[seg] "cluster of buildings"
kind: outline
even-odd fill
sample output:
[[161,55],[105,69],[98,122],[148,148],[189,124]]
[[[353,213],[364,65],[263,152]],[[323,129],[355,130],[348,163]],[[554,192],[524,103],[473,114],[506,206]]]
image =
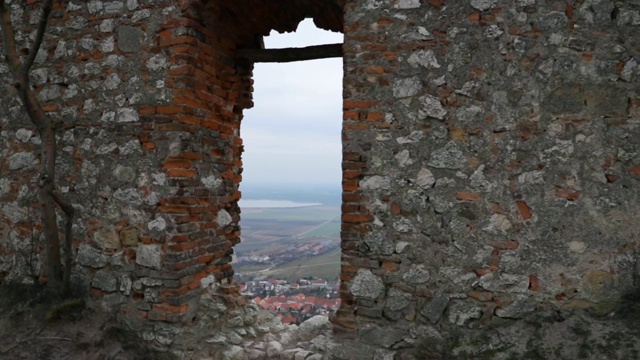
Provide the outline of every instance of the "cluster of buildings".
[[315,241],[310,243],[290,245],[283,249],[271,252],[267,255],[261,255],[239,256],[236,261],[236,265],[249,265],[270,263],[273,266],[281,265],[299,259],[321,255],[335,249],[340,242],[336,240],[324,240],[322,241]]
[[314,278],[315,279],[301,279],[295,283],[289,283],[283,280],[274,280],[248,281],[241,288],[245,295],[252,297],[256,304],[279,317],[284,324],[298,324],[316,315],[327,315],[339,308],[340,302],[338,291],[340,284],[330,284],[326,280]]

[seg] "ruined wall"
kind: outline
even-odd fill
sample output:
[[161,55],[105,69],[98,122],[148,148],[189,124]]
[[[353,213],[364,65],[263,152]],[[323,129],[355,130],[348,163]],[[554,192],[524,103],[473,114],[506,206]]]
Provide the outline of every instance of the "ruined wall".
[[[393,349],[414,344],[419,334],[455,333],[459,329],[482,327],[539,312],[566,312],[576,308],[609,314],[626,295],[638,292],[636,281],[639,155],[640,80],[640,5],[639,1],[436,0],[350,0],[345,4],[342,248],[342,307],[332,320],[339,329],[358,334],[364,342]],[[258,48],[270,30],[291,31],[306,16],[325,29],[342,30],[341,1],[230,2],[226,1],[107,1],[70,2],[54,11],[49,32],[32,74],[33,85],[47,112],[61,123],[58,171],[61,190],[71,199],[81,214],[74,225],[74,285],[107,308],[119,310],[130,319],[179,322],[191,320],[202,288],[232,278],[231,249],[240,240],[238,207],[242,143],[239,132],[243,109],[251,106],[251,64],[234,57],[236,47]],[[36,188],[38,138],[8,82],[8,68],[0,63],[0,277],[6,281],[44,281]],[[35,6],[9,1],[22,45],[36,22]]]
[[[199,288],[232,277],[231,258],[232,246],[239,242],[238,211],[241,142],[238,129],[241,109],[250,105],[250,66],[238,70],[228,58],[235,45],[206,27],[198,7],[189,3],[129,0],[105,2],[71,2],[53,12],[48,34],[31,76],[36,92],[50,116],[61,123],[58,168],[59,184],[63,193],[71,199],[80,214],[74,225],[74,271],[72,280],[77,291],[90,294],[105,308],[120,310],[130,318],[175,321],[188,320],[192,315]],[[45,280],[36,187],[39,137],[11,88],[6,65],[0,65],[3,87],[0,102],[0,275],[7,281]],[[13,1],[10,5],[21,45],[29,34],[21,25],[37,23],[38,4],[23,8],[21,2]]]
[[344,155],[342,306],[334,322],[342,327],[356,329],[365,341],[387,347],[405,347],[412,334],[425,332],[431,324],[449,330],[490,325],[498,319],[519,319],[537,310],[560,311],[582,308],[608,314],[625,295],[636,291],[639,200],[638,192],[640,97],[640,1],[597,1],[473,0],[469,1],[349,0],[345,8]]
[[[341,30],[342,9],[338,1],[243,2],[150,0],[94,1],[56,4],[44,43],[31,75],[33,87],[48,114],[59,123],[58,179],[61,191],[74,203],[79,215],[74,224],[73,285],[78,294],[90,294],[102,307],[120,312],[136,326],[147,320],[177,322],[192,320],[203,288],[227,284],[233,275],[231,259],[234,245],[240,241],[238,201],[240,194],[242,140],[239,135],[243,109],[251,107],[251,63],[236,59],[235,52],[238,47],[260,48],[270,30],[293,31],[305,17],[314,17],[318,26]],[[36,193],[39,137],[12,89],[7,66],[0,62],[1,89],[0,110],[0,281],[46,282],[43,264],[43,246]],[[27,48],[40,15],[38,2],[7,1],[21,47]],[[231,303],[245,299],[226,296]],[[229,285],[225,292],[233,294],[234,285]]]

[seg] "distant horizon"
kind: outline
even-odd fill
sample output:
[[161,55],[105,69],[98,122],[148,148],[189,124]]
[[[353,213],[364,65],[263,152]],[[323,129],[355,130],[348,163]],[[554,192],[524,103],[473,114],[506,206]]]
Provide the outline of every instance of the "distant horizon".
[[258,200],[281,201],[287,201],[304,204],[311,203],[319,203],[325,205],[337,205],[341,204],[341,197],[342,195],[341,184],[325,183],[310,184],[306,183],[247,183],[241,182],[240,189],[242,195],[241,202],[248,200],[254,201]]

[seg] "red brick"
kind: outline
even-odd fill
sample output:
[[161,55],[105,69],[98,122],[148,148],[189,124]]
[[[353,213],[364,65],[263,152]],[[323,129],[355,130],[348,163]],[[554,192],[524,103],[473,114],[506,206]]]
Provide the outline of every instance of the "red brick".
[[343,214],[342,217],[342,221],[346,223],[364,223],[373,221],[373,217],[372,215],[364,214]]
[[535,275],[530,275],[529,278],[530,283],[529,284],[529,290],[535,292],[539,291],[540,287],[540,282],[539,278]]
[[175,306],[166,304],[154,304],[152,308],[153,309],[152,311],[162,312],[167,313],[178,313],[182,314],[188,312],[189,308],[189,304],[183,304],[179,306]]
[[152,115],[156,114],[156,108],[155,106],[143,105],[138,108],[138,111],[139,115]]
[[161,206],[157,207],[157,212],[162,213],[167,213],[184,214],[188,214],[189,212],[189,208],[184,206]]
[[635,176],[639,176],[640,174],[640,166],[635,166],[627,169],[627,171],[629,175]]
[[58,108],[57,104],[45,104],[47,105],[42,105],[41,107],[44,112],[54,112],[58,110]]
[[401,212],[402,211],[400,205],[399,205],[396,203],[392,203],[391,206],[391,213],[394,215],[399,215]]
[[366,119],[371,122],[379,122],[384,120],[385,119],[385,115],[382,113],[374,112],[370,112],[369,114],[368,112]]
[[366,109],[374,106],[378,104],[378,102],[376,101],[362,100],[345,100],[343,104],[343,109]]
[[390,272],[396,271],[399,269],[399,265],[393,262],[384,260],[383,262],[382,260],[381,268],[387,271],[392,271]]
[[474,291],[467,292],[467,296],[476,300],[484,302],[491,301],[493,300],[493,295],[491,292],[483,291]]
[[481,199],[481,195],[479,193],[467,192],[459,192],[457,193],[456,194],[456,199],[460,201],[477,201]]
[[570,201],[574,201],[579,199],[581,195],[580,193],[574,190],[558,187],[556,187],[556,195],[557,197],[566,199]]
[[343,191],[355,191],[359,189],[359,186],[358,181],[351,180],[349,181],[343,181],[342,184]]
[[526,202],[522,201],[517,201],[516,204],[521,216],[523,220],[527,220],[531,218],[532,216],[532,212],[530,208]]
[[174,169],[168,169],[166,173],[167,173],[167,176],[174,178],[195,178],[197,174],[196,170],[192,169],[191,169],[172,168]]

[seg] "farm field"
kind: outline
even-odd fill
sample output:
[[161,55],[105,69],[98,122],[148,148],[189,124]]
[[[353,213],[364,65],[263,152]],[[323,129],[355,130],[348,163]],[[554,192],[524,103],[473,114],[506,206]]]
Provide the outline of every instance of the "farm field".
[[340,210],[339,206],[318,205],[314,206],[279,208],[243,208],[240,225],[242,242],[235,247],[235,255],[234,268],[239,281],[274,278],[295,281],[302,277],[316,276],[331,281],[336,281],[339,275],[340,261]]

